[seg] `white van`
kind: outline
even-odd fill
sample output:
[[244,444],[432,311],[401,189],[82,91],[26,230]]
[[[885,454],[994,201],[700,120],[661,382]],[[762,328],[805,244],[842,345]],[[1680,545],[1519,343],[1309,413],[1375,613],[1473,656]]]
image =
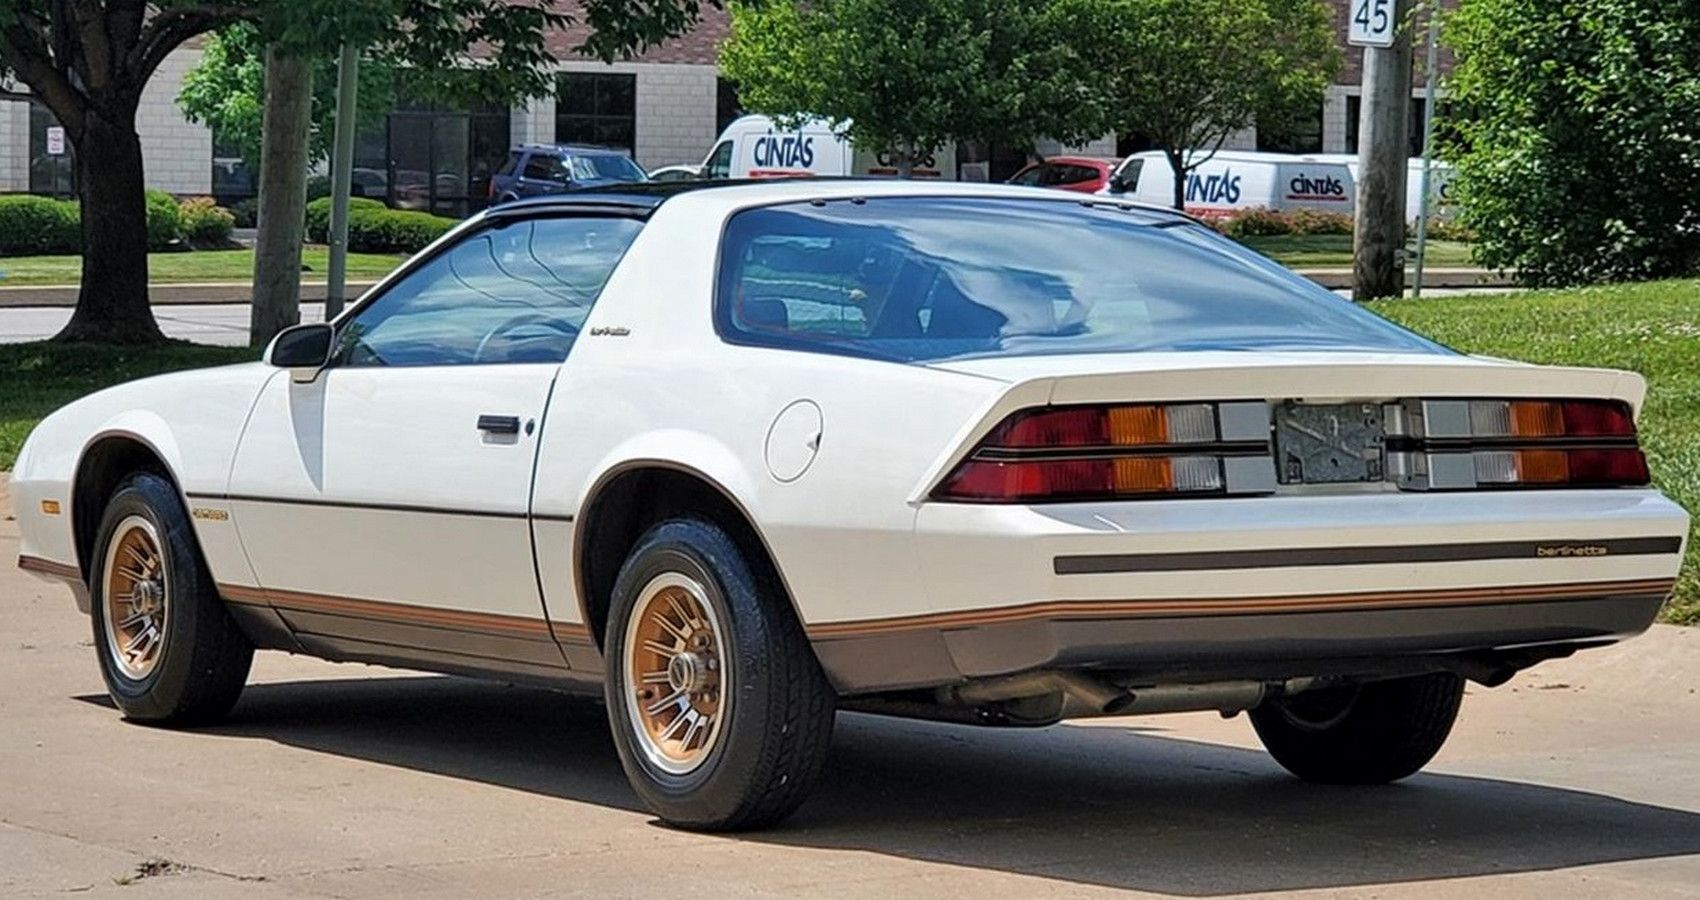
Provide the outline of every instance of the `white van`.
[[[1449,214],[1451,202],[1449,187],[1455,170],[1449,164],[1436,160],[1431,163],[1431,200],[1430,211],[1432,215],[1443,216]],[[1422,161],[1420,157],[1408,158],[1407,167],[1406,219],[1414,222],[1420,213],[1419,199],[1421,191],[1422,171]],[[1357,179],[1359,157],[1354,154],[1319,154],[1314,158],[1337,162],[1347,166],[1355,183]]]
[[[1185,211],[1195,214],[1221,214],[1255,208],[1281,210],[1308,209],[1351,214],[1356,200],[1355,182],[1346,164],[1313,156],[1231,151],[1220,151],[1188,173],[1185,195]],[[1165,206],[1173,205],[1174,169],[1161,151],[1149,151],[1130,155],[1116,169],[1102,193]]]
[[[768,115],[744,115],[727,126],[701,165],[701,177],[709,179],[868,175],[895,176],[899,172],[888,154],[871,152],[856,148],[825,119],[807,119],[791,130],[779,127]],[[956,179],[954,145],[916,162],[912,173],[915,178]]]

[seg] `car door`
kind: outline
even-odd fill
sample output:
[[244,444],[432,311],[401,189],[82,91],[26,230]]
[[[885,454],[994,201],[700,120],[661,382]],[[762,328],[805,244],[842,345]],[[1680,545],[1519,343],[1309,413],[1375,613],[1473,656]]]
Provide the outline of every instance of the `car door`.
[[340,320],[331,364],[308,384],[281,373],[267,384],[243,434],[230,477],[229,509],[261,587],[255,599],[275,609],[309,652],[334,658],[426,659],[440,668],[539,674],[564,665],[544,615],[531,547],[530,493],[542,418],[556,375],[599,291],[641,225],[636,220],[611,217],[568,217],[495,224],[416,264],[396,283]]

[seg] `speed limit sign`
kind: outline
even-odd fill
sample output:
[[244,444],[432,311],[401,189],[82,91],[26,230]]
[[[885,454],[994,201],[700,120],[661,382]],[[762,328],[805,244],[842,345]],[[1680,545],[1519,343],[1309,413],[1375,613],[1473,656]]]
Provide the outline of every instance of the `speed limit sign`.
[[1354,45],[1388,47],[1392,45],[1397,24],[1394,20],[1395,10],[1395,0],[1351,0],[1348,43]]

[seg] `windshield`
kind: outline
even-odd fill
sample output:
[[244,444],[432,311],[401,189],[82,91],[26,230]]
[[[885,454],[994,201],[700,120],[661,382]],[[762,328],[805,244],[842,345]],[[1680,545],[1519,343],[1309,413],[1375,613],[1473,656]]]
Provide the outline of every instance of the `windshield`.
[[572,156],[573,180],[577,181],[590,180],[599,180],[625,182],[641,182],[647,180],[647,174],[629,158],[621,155],[611,154],[583,155]]
[[1451,352],[1309,282],[1211,230],[1175,214],[1066,200],[906,197],[790,204],[743,211],[729,220],[723,249],[716,316],[721,333],[735,341],[916,362],[978,356],[1190,350],[1338,350],[1422,353]]

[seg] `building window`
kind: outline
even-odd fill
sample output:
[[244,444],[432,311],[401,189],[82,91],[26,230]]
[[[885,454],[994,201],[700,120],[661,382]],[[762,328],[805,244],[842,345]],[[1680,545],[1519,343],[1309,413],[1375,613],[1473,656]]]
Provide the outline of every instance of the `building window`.
[[239,145],[214,129],[212,140],[211,183],[212,195],[219,204],[228,207],[257,195],[257,168],[250,165]]
[[1258,124],[1256,138],[1256,150],[1264,152],[1303,154],[1321,152],[1323,148],[1323,108],[1319,103],[1310,113],[1281,123],[1268,125]]
[[[1412,157],[1421,157],[1423,148],[1423,127],[1426,104],[1425,97],[1413,97],[1410,106],[1410,121],[1408,129],[1408,155]],[[1346,153],[1357,153],[1359,149],[1361,98],[1357,95],[1348,95],[1346,99],[1346,120],[1345,137]]]
[[498,107],[460,109],[420,104],[403,104],[387,117],[385,140],[388,148],[384,157],[376,157],[376,135],[362,135],[358,143],[351,191],[355,196],[382,197],[393,207],[428,211],[442,216],[460,217],[487,206],[490,176],[507,160],[511,131],[511,111]]
[[560,143],[581,143],[619,149],[635,156],[636,75],[603,72],[589,73],[572,72],[559,75],[557,81],[556,141]]
[[76,193],[74,149],[54,114],[39,100],[31,99],[29,119],[29,156],[30,162],[29,193],[57,196],[70,196]]
[[721,133],[735,120],[745,114],[738,91],[736,83],[722,77],[717,77],[716,118],[716,134]]

